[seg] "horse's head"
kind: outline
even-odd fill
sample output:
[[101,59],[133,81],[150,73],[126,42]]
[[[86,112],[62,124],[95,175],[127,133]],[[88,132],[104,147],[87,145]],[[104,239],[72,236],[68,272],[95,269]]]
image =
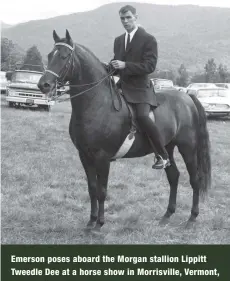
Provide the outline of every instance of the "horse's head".
[[55,30],[53,32],[53,36],[55,43],[53,50],[48,54],[48,65],[46,70],[44,74],[40,79],[38,83],[38,87],[42,92],[47,94],[52,93],[56,86],[56,82],[64,83],[70,80],[71,70],[73,66],[73,59],[74,45],[69,33],[67,29],[65,38],[60,39]]

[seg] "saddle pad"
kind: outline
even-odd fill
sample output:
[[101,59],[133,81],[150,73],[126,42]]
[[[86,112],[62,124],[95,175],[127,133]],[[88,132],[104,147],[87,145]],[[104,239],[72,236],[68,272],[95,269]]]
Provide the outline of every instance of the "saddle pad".
[[[113,160],[121,158],[125,156],[131,148],[135,140],[136,134],[137,133],[130,132],[127,136],[123,143],[117,152],[111,159]],[[155,122],[155,118],[153,112],[154,111],[150,111],[149,116],[153,121],[154,122]],[[133,121],[133,124],[137,127],[139,127],[134,117]],[[131,114],[133,119],[134,115],[133,109],[131,109],[132,111],[133,112]],[[131,107],[130,104],[129,106]]]
[[130,149],[135,139],[135,134],[131,133],[129,134],[128,134],[125,140],[121,146],[118,151],[115,155],[115,156],[112,157],[112,159],[118,159],[124,157],[125,155]]

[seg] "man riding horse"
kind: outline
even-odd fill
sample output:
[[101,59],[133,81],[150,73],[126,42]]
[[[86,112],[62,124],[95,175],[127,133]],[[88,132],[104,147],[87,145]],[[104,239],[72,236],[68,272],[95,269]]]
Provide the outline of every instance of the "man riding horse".
[[110,63],[116,71],[120,78],[118,83],[126,100],[133,105],[136,111],[136,115],[137,121],[141,128],[147,135],[157,154],[157,160],[152,167],[155,169],[160,169],[165,168],[170,165],[167,152],[163,144],[162,137],[157,127],[154,122],[149,116],[150,110],[157,107],[156,95],[155,95],[153,86],[148,75],[154,72],[157,63],[158,53],[156,39],[142,28],[137,26],[137,18],[136,9],[130,5],[126,5],[119,10],[120,19],[126,31],[126,33],[116,38],[114,42],[114,58]]
[[[121,18],[127,31],[135,32],[130,44],[125,51],[125,34],[115,39],[115,59],[112,63],[114,67],[120,74],[121,87],[127,100],[135,106],[138,116],[139,123],[152,140],[163,160],[155,163],[154,168],[165,168],[168,162],[167,154],[162,146],[164,144],[169,156],[170,164],[165,170],[170,187],[169,203],[166,211],[160,223],[168,223],[169,219],[175,211],[179,178],[180,174],[174,158],[174,150],[176,146],[183,159],[189,174],[190,182],[193,192],[191,214],[187,224],[194,223],[199,213],[199,202],[200,194],[206,194],[211,185],[211,165],[209,139],[205,110],[199,100],[193,95],[182,94],[177,91],[162,92],[158,95],[160,104],[154,112],[155,118],[155,124],[148,116],[151,107],[156,107],[155,97],[147,74],[154,71],[157,59],[157,45],[155,39],[140,28],[136,28],[136,12],[131,8],[120,11]],[[73,42],[67,29],[65,38],[60,38],[54,30],[53,35],[55,44],[48,56],[48,67],[39,81],[38,86],[41,91],[50,97],[58,82],[64,83],[69,82],[72,111],[69,127],[69,133],[72,141],[77,150],[87,178],[91,206],[90,217],[86,227],[100,230],[105,220],[105,201],[107,192],[111,160],[130,132],[130,120],[128,107],[123,106],[119,112],[110,106],[114,104],[114,87],[111,87],[110,78],[102,64],[92,51],[82,45]],[[143,134],[136,134],[136,140],[130,150],[122,158],[142,157],[153,152],[150,141],[146,140]],[[161,133],[163,141],[161,144],[161,136],[155,127],[162,128]]]

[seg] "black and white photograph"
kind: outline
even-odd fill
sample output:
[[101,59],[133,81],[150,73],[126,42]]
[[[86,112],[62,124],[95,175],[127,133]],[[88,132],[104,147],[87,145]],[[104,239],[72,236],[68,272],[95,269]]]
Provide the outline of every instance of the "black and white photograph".
[[24,245],[129,244],[169,245],[176,244],[203,245],[230,244],[230,1],[177,0],[171,1],[71,1],[41,0],[37,2],[22,0],[2,2],[0,11],[1,31],[1,243],[5,245]]

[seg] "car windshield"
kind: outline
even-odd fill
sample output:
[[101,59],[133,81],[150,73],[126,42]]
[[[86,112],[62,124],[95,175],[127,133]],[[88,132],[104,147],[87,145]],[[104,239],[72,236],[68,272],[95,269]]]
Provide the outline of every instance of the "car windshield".
[[12,76],[12,82],[17,82],[28,83],[37,84],[42,75],[42,73],[38,73],[22,72],[15,72]]
[[217,89],[203,90],[202,89],[198,90],[198,92],[197,97],[199,98],[216,97],[229,97],[230,99],[230,92],[229,90],[221,89]]
[[219,87],[227,88],[228,89],[229,88],[230,90],[230,83],[217,83],[216,85]]

